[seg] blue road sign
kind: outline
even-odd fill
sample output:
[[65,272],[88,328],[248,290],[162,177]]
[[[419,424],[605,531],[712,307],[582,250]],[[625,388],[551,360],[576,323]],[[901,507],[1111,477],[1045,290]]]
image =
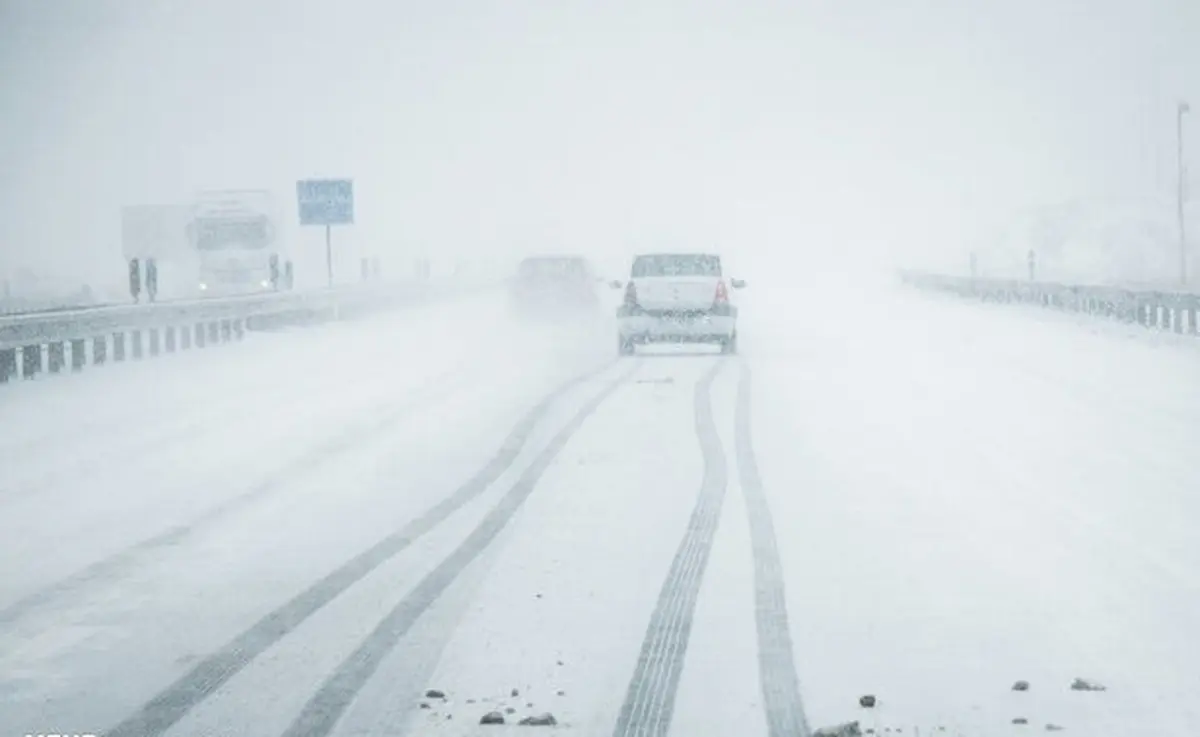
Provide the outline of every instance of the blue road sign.
[[343,225],[354,224],[354,214],[353,181],[348,179],[324,179],[320,180],[302,180],[297,182],[298,211],[301,225]]

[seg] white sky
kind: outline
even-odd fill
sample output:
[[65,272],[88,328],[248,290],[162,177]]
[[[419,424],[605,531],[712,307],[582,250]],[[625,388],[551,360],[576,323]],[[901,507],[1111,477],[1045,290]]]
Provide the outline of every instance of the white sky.
[[[783,1],[594,0],[384,2],[291,0],[0,0],[0,268],[21,264],[72,277],[120,269],[119,206],[180,200],[203,187],[270,187],[291,207],[296,178],[345,175],[356,179],[359,224],[338,241],[404,264],[416,254],[472,259],[524,250],[616,254],[638,249],[717,248],[763,263],[763,256],[806,264],[859,257],[900,262],[959,251],[1021,207],[1082,197],[1166,194],[1174,191],[1175,101],[1189,97],[1200,114],[1200,3],[1195,0]],[[1188,126],[1200,158],[1200,124],[1194,114]]]

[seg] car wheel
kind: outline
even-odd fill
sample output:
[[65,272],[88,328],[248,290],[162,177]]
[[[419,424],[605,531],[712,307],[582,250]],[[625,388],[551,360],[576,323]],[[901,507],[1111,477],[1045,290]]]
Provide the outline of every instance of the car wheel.
[[618,353],[622,356],[627,356],[634,355],[635,351],[635,345],[633,341],[619,336],[618,343]]
[[721,352],[724,354],[737,354],[737,334],[735,331],[732,335],[722,341],[721,348]]

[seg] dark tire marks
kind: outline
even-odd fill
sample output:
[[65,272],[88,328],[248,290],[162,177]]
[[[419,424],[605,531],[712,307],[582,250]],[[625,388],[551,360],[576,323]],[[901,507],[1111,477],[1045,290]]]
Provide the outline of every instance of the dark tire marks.
[[696,385],[694,397],[696,431],[704,458],[704,469],[701,488],[686,531],[666,577],[645,635],[635,670],[629,685],[614,731],[614,737],[651,736],[664,737],[668,732],[691,629],[697,599],[719,521],[727,484],[727,471],[725,457],[716,429],[712,413],[710,388],[725,360],[718,360]]
[[174,526],[97,561],[59,581],[0,609],[0,628],[8,627],[38,611],[70,598],[77,598],[86,588],[119,580],[155,553],[178,544],[187,538],[287,488],[289,483],[354,447],[365,437],[373,437],[384,431],[418,408],[446,397],[458,388],[458,372],[448,372],[417,388],[412,396],[390,407],[380,414],[315,447],[296,459],[282,472],[215,506],[184,524]]
[[501,532],[531,494],[541,477],[570,439],[606,398],[630,377],[639,368],[634,365],[609,384],[577,412],[567,425],[560,429],[526,470],[465,540],[388,613],[372,632],[326,681],[284,733],[283,737],[327,737],[354,698],[401,638],[409,631],[417,620],[438,598],[470,563],[474,561]]
[[[418,538],[434,528],[491,486],[502,473],[514,463],[528,438],[556,400],[574,386],[608,369],[608,365],[571,379],[545,397],[518,422],[492,460],[454,492],[423,514],[322,578],[240,634],[219,650],[207,657],[128,718],[105,732],[106,737],[158,737],[265,651],[354,584],[410,546]],[[465,544],[443,563],[398,608],[399,613],[388,617],[386,622],[394,622],[412,609],[417,592],[427,597],[444,586],[443,578],[455,574],[470,550]],[[361,649],[343,666],[321,693],[326,694],[343,693],[372,657]],[[481,534],[478,529],[469,540],[478,540]],[[319,734],[312,725],[306,734]],[[511,492],[504,498],[511,501],[515,492]],[[496,519],[495,510],[487,519]]]
[[760,678],[769,737],[809,737],[810,731],[801,701],[787,614],[784,577],[771,513],[759,474],[752,443],[750,416],[751,404],[751,372],[743,363],[739,381],[735,417],[735,445],[739,477],[748,513],[753,551],[755,588],[755,606]]

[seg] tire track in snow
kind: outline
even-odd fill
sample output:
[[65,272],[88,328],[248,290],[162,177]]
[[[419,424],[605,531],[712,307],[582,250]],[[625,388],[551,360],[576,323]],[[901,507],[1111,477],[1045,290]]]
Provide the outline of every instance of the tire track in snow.
[[[539,422],[558,399],[573,387],[611,368],[616,362],[610,362],[598,368],[573,377],[548,394],[517,423],[493,458],[468,481],[424,513],[334,570],[239,634],[219,650],[209,655],[129,717],[105,732],[105,737],[156,737],[164,733],[261,654],[354,584],[407,548],[420,537],[436,527],[491,486],[515,461]],[[434,571],[443,569],[445,562]]]
[[417,620],[502,531],[533,491],[542,476],[568,442],[602,402],[638,370],[639,361],[611,382],[576,413],[569,423],[556,434],[495,506],[457,548],[418,583],[416,587],[385,616],[371,633],[325,682],[284,733],[282,737],[327,737],[355,697],[402,637],[410,630]]
[[668,733],[699,592],[719,521],[727,484],[727,471],[725,457],[712,415],[711,385],[726,361],[719,359],[697,384],[694,393],[695,427],[704,458],[704,469],[701,488],[686,531],[666,577],[644,638],[639,657],[614,729],[614,737],[664,737]]
[[787,612],[784,577],[771,512],[761,481],[753,448],[750,419],[751,401],[751,371],[744,362],[741,368],[735,413],[735,447],[740,483],[748,512],[753,552],[755,587],[755,610],[760,678],[769,737],[808,737],[810,732],[800,696]]
[[465,377],[461,371],[452,371],[437,376],[414,391],[410,397],[401,401],[371,420],[352,428],[291,461],[284,471],[217,505],[188,522],[174,526],[105,557],[54,583],[0,609],[0,632],[39,611],[68,598],[78,598],[88,587],[118,580],[155,552],[175,545],[189,537],[286,488],[289,481],[310,471],[354,448],[363,437],[374,437],[416,410],[451,394]]

